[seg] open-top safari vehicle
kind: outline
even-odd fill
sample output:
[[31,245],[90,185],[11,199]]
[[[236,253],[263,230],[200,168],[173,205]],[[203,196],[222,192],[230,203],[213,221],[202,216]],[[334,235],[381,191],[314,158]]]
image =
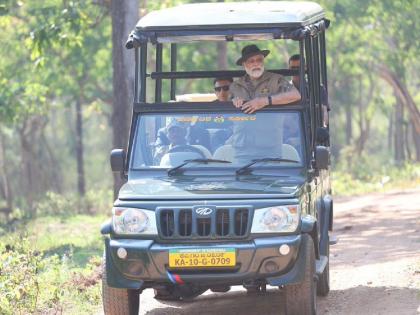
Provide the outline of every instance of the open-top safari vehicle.
[[[135,51],[135,77],[133,113],[127,152],[118,148],[111,152],[111,167],[127,180],[114,204],[111,220],[104,224],[101,231],[105,238],[103,285],[103,299],[105,314],[137,314],[139,309],[139,295],[144,289],[153,288],[157,299],[191,299],[210,289],[216,292],[227,292],[232,285],[242,285],[249,291],[265,291],[266,285],[279,287],[285,291],[285,304],[288,314],[316,314],[316,296],[329,293],[329,233],[333,225],[333,206],[329,178],[329,147],[328,131],[324,124],[322,107],[328,90],[326,69],[325,32],[329,24],[321,7],[313,2],[263,2],[189,4],[150,13],[141,19],[127,41],[126,47]],[[285,76],[300,75],[301,101],[279,106],[267,106],[252,115],[244,114],[230,102],[176,101],[177,83],[183,80],[208,80],[219,77],[239,77],[245,74],[240,70],[179,70],[177,61],[183,44],[227,42],[228,50],[239,41],[264,41],[257,44],[293,42],[300,56],[300,69],[277,68],[268,70]],[[176,128],[185,142],[175,145],[168,143],[168,132]],[[193,134],[194,127],[200,129],[200,135],[185,141],[186,133]],[[233,145],[240,138],[242,145]]]

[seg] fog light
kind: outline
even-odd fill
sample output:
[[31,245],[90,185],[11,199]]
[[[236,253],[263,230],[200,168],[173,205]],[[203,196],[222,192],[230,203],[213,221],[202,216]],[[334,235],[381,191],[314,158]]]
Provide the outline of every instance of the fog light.
[[279,266],[275,262],[270,260],[271,261],[267,261],[264,265],[264,268],[267,273],[271,273],[275,272],[279,270]]
[[117,252],[117,256],[122,259],[125,259],[127,256],[127,252],[125,248],[118,248]]
[[290,247],[288,245],[284,244],[280,246],[279,251],[281,255],[285,255],[289,254],[290,250]]

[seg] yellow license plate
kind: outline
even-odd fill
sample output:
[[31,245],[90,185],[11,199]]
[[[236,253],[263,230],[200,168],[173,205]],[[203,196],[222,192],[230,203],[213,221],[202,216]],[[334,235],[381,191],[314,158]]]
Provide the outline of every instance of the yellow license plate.
[[221,249],[174,249],[169,251],[169,267],[174,268],[208,267],[232,267],[236,265],[236,253],[234,248],[225,248]]

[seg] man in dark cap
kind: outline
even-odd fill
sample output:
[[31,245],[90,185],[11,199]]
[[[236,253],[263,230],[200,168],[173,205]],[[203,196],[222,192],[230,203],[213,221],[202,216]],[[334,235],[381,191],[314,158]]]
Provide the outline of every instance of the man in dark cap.
[[255,45],[247,45],[242,50],[242,56],[237,60],[236,64],[244,67],[246,74],[242,77],[232,83],[230,87],[231,94],[233,95],[233,103],[236,107],[241,108],[246,114],[251,114],[258,110],[263,108],[268,105],[281,105],[291,103],[300,100],[300,92],[282,76],[278,74],[267,72],[264,68],[264,58],[269,54],[269,50],[261,50]]
[[170,149],[178,145],[186,145],[187,143],[186,139],[187,131],[184,125],[174,119],[170,122],[166,128],[166,133],[168,141],[168,144],[158,146],[154,154],[154,161],[155,165],[159,165],[162,156],[166,154]]

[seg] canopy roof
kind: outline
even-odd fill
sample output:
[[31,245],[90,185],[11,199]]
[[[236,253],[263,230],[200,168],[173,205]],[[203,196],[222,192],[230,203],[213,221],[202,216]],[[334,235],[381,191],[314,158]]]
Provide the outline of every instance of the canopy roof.
[[249,41],[288,38],[298,40],[308,33],[315,33],[328,27],[329,22],[325,18],[325,13],[321,6],[314,2],[270,1],[251,1],[249,2],[210,3],[185,4],[175,7],[152,12],[140,19],[135,29],[130,35],[126,44],[126,48],[138,47],[142,42],[161,43],[171,43],[201,41],[236,41],[245,40]]
[[250,2],[208,3],[185,4],[179,6],[152,12],[141,18],[136,27],[137,31],[181,30],[194,29],[218,29],[226,27],[230,28],[253,27],[293,27],[304,26],[324,18],[325,14],[321,6],[314,2],[270,1],[252,1]]

